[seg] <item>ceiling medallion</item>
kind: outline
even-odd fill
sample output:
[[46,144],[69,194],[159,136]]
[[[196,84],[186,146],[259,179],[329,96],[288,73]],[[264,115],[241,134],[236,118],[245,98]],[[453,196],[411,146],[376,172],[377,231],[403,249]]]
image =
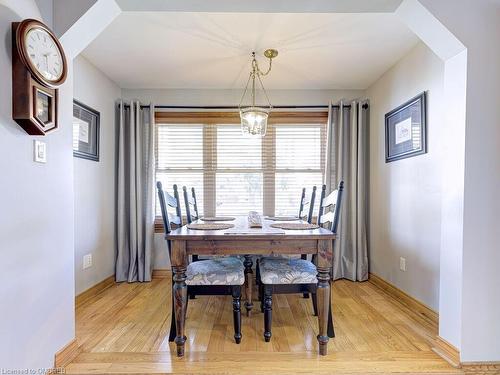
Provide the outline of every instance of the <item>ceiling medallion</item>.
[[[239,105],[239,109],[241,122],[241,130],[244,135],[259,136],[265,136],[266,132],[269,113],[272,109],[272,106],[269,99],[261,79],[262,76],[266,76],[271,71],[272,65],[272,59],[278,55],[278,51],[274,49],[268,49],[264,52],[264,56],[269,59],[269,68],[264,72],[260,70],[255,56],[255,52],[252,52],[252,69],[248,79]],[[256,105],[256,78],[260,85],[268,105],[266,106],[262,106]],[[248,91],[250,82],[251,82],[250,97],[250,104],[246,106],[242,106],[242,104]]]

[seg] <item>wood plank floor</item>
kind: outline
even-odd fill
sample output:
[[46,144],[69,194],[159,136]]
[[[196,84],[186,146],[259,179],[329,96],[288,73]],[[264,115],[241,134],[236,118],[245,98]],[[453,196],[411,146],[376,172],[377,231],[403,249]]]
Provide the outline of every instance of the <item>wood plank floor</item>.
[[185,358],[176,359],[174,344],[167,341],[170,321],[170,279],[157,279],[149,283],[117,284],[77,307],[76,316],[77,339],[83,351],[66,369],[67,373],[89,374],[120,373],[168,373],[191,374],[199,373],[228,374],[363,373],[459,374],[464,372],[452,367],[430,350],[437,331],[436,323],[413,312],[371,283],[354,283],[342,280],[335,282],[332,291],[336,337],[330,340],[328,357],[317,356],[317,320],[312,314],[311,300],[297,295],[276,295],[273,307],[273,336],[270,343],[265,343],[262,336],[264,319],[255,300],[253,317],[243,317],[241,345],[234,344],[233,335],[231,301],[229,297],[199,297],[189,301],[186,333],[188,338]]

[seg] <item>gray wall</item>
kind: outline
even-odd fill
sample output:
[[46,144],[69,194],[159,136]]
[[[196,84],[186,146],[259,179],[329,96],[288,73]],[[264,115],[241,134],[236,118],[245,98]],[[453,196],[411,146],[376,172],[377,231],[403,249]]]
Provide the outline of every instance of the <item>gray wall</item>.
[[[59,129],[44,137],[31,137],[12,120],[11,69],[11,22],[27,18],[40,18],[39,13],[33,0],[10,2],[8,7],[0,0],[0,76],[2,80],[0,87],[0,191],[0,246],[2,270],[0,274],[0,368],[48,368],[53,366],[54,354],[74,338],[74,320],[73,183],[72,130],[71,126],[72,108],[72,71],[59,93]],[[47,164],[40,164],[33,161],[33,139],[41,140],[47,143]]]
[[[366,91],[370,102],[370,221],[369,240],[371,272],[390,282],[437,311],[439,302],[439,278],[441,223],[441,157],[443,138],[443,108],[442,103],[444,71],[444,63],[421,42],[406,56],[388,71]],[[385,141],[384,114],[424,91],[427,91],[428,107],[428,154],[389,163],[385,163]],[[406,260],[407,272],[400,271],[399,258],[403,256]]]
[[[100,158],[99,162],[74,157],[74,175],[75,239],[75,291],[77,295],[106,278],[114,274],[115,248],[114,218],[115,192],[115,101],[121,94],[120,88],[99,70],[83,57],[79,56],[74,61],[74,98],[100,112]],[[93,263],[92,267],[82,270],[83,256],[92,253]]]

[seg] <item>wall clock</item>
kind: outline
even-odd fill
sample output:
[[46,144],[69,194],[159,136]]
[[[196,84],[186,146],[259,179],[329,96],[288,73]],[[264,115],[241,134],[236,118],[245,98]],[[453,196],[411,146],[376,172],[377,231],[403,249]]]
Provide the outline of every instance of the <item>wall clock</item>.
[[43,135],[57,128],[58,124],[58,87],[65,82],[67,74],[67,61],[62,46],[52,31],[42,22],[32,19],[27,19],[21,22],[12,23],[12,48],[13,118],[29,135]]

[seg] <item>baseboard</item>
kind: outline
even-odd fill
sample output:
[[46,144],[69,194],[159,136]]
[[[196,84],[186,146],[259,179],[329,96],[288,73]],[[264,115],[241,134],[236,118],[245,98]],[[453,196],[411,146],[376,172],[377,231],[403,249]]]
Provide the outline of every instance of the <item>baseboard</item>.
[[90,288],[81,293],[75,297],[75,306],[79,306],[98,294],[115,284],[115,277],[113,274]]
[[500,374],[500,362],[496,361],[489,361],[485,362],[463,362],[461,367],[463,371],[467,374],[474,374],[491,375]]
[[81,349],[78,344],[76,338],[74,338],[65,346],[59,351],[55,355],[54,366],[56,369],[64,367],[70,363],[79,353]]
[[171,278],[172,274],[170,269],[154,269],[152,273],[152,278],[155,279],[160,279]]
[[369,282],[370,282],[398,300],[414,311],[418,312],[422,316],[426,318],[437,326],[439,322],[439,314],[429,307],[387,281],[376,275],[370,272],[369,277]]
[[438,334],[435,339],[434,347],[432,349],[434,352],[444,359],[451,365],[456,368],[461,368],[460,357],[460,353],[458,349],[454,346],[442,338]]

